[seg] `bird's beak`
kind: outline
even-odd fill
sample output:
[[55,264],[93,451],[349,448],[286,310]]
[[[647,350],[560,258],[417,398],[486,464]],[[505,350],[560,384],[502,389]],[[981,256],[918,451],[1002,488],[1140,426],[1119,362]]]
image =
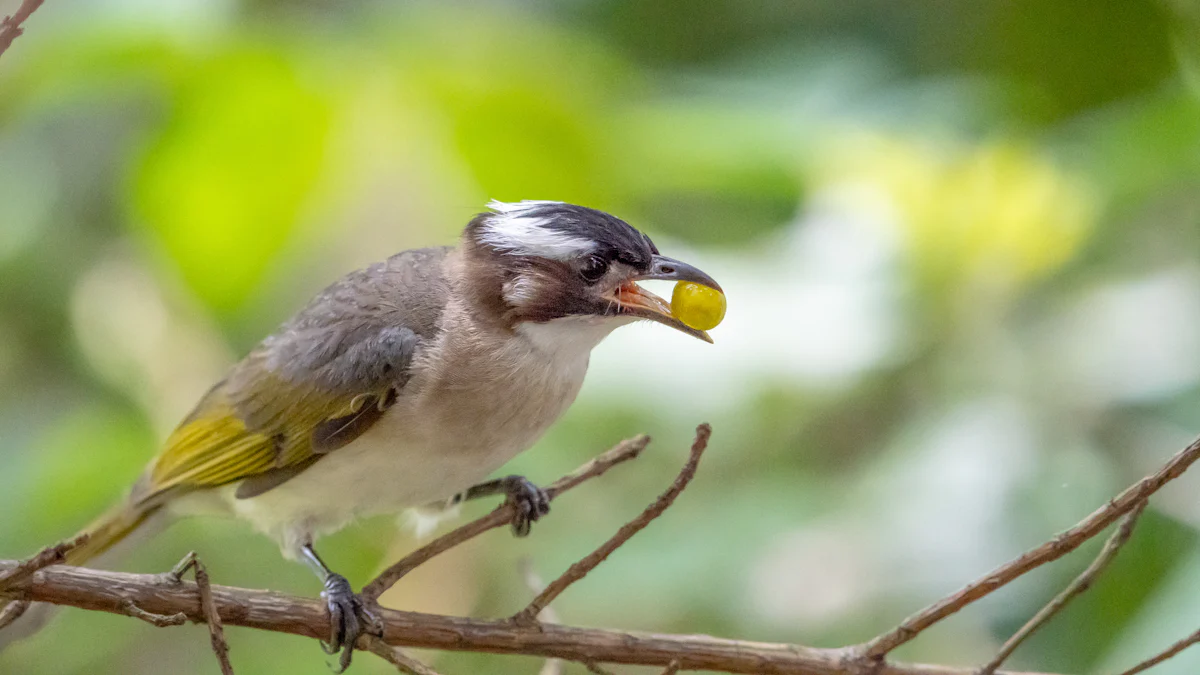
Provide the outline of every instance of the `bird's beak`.
[[714,342],[706,331],[694,329],[686,325],[675,316],[669,303],[662,298],[638,286],[635,282],[641,280],[668,280],[692,282],[723,292],[719,284],[711,277],[694,266],[663,256],[655,255],[647,272],[632,278],[616,289],[615,296],[619,313],[655,321],[671,327],[692,336],[710,343]]

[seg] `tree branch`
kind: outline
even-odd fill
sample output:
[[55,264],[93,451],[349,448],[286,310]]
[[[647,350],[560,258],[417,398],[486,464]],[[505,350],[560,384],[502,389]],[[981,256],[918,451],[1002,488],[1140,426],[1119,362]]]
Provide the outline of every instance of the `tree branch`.
[[178,613],[170,615],[163,615],[151,613],[141,609],[131,601],[128,600],[123,603],[122,608],[125,614],[134,618],[140,619],[157,627],[165,627],[182,625],[187,622],[187,616],[182,613]]
[[1120,675],[1135,675],[1144,671],[1169,659],[1190,647],[1200,642],[1200,630],[1198,630],[1187,637],[1178,641],[1162,652],[1122,672]]
[[[516,506],[509,502],[504,502],[489,514],[457,528],[414,551],[386,569],[363,588],[360,595],[365,603],[375,604],[380,596],[409,572],[436,556],[490,530],[510,524],[516,513]],[[649,436],[641,435],[622,442],[551,484],[544,490],[550,500],[588,480],[602,475],[615,465],[638,457],[650,441]]]
[[0,605],[0,631],[14,622],[28,610],[30,602],[23,600],[9,602],[7,605]]
[[1147,502],[1143,501],[1122,519],[1117,529],[1107,541],[1102,550],[1090,565],[1059,594],[1006,641],[992,660],[980,669],[979,675],[992,675],[1001,664],[1031,635],[1060,611],[1075,597],[1088,590],[1096,578],[1104,571],[1131,536],[1139,518],[1147,506]]
[[30,577],[37,571],[46,567],[64,562],[68,552],[78,547],[87,541],[89,535],[83,534],[71,540],[47,547],[31,557],[0,573],[0,592],[18,585]]
[[[22,583],[32,576],[34,572],[48,566],[64,562],[67,553],[86,542],[89,538],[87,534],[82,534],[72,539],[43,549],[30,558],[17,562],[10,568],[0,572],[0,600],[3,600],[3,592]],[[28,610],[30,602],[26,601],[12,601],[5,603],[0,601],[0,630],[12,624]]]
[[43,4],[44,0],[24,0],[18,9],[13,15],[7,16],[0,22],[0,56],[4,53],[16,38],[22,35],[24,31],[22,24]]
[[440,675],[439,673],[415,658],[410,656],[398,647],[390,646],[377,636],[367,635],[362,639],[365,643],[365,648],[397,667],[400,672],[410,675]]
[[[656,666],[668,673],[682,670],[805,675],[976,675],[977,669],[886,662],[885,654],[936,622],[1034,568],[1065,555],[1121,517],[1130,514],[1096,561],[1060,598],[1082,590],[1128,537],[1147,498],[1186,470],[1200,455],[1199,439],[1169,460],[1159,471],[1143,479],[1072,528],[904,621],[898,628],[864,644],[838,649],[740,641],[700,635],[676,635],[579,628],[549,623],[522,624],[511,620],[482,620],[376,608],[382,627],[382,636],[362,636],[356,647],[380,654],[406,672],[433,675],[433,670],[394,649],[402,647],[523,655],[570,660],[596,668],[602,663]],[[32,571],[30,561],[0,561],[0,577],[9,579],[9,587],[0,588],[0,597],[13,600],[1,617],[29,602],[45,602],[119,614],[142,613],[164,618],[182,613],[188,620],[248,627],[321,639],[327,634],[329,617],[324,601],[265,591],[201,585],[180,581],[172,575],[134,575],[55,565]],[[446,535],[381,575],[375,586],[382,589],[421,562],[489,528],[509,523],[510,509],[502,507],[472,524]],[[639,438],[622,444],[551,486],[556,494],[638,454],[647,439]],[[683,490],[708,436],[702,426],[687,466],[669,491],[626,528],[641,521],[669,496]],[[1200,631],[1124,674],[1131,675],[1167,659],[1200,639]],[[620,545],[629,536],[616,535],[598,553]]]
[[1032,570],[1067,554],[1097,535],[1122,516],[1134,509],[1169,482],[1179,477],[1200,457],[1200,438],[1170,459],[1161,469],[1136,483],[1073,527],[1061,533],[1050,541],[995,569],[956,592],[943,598],[905,619],[898,627],[854,648],[866,659],[879,660],[895,648],[912,640],[924,630],[973,602],[982,598]]
[[[380,608],[375,610],[384,625],[383,642],[390,646],[563,658],[579,662],[604,662],[667,667],[675,659],[684,670],[712,670],[734,673],[800,673],[806,675],[846,675],[849,671],[844,662],[845,650],[738,641],[697,635],[675,635],[578,628],[549,624],[523,627],[507,620],[492,621],[408,612]],[[197,600],[199,589],[195,583],[187,581],[176,583],[162,575],[118,573],[59,565],[42,569],[9,593],[19,593],[19,598],[124,615],[123,604],[128,600],[149,613],[168,615],[183,612],[191,622],[205,621],[205,614]],[[325,604],[321,599],[292,596],[280,593],[212,585],[210,590],[216,612],[225,625],[241,626],[321,639],[328,634],[329,620]],[[880,671],[880,675],[969,675],[972,670],[916,665],[892,664]],[[12,568],[14,562],[0,562],[0,569]]]
[[181,584],[183,575],[189,570],[193,572],[201,613],[209,629],[211,647],[218,661],[222,675],[235,675],[228,656],[229,648],[224,635],[222,620],[213,597],[210,580],[205,567],[194,552],[188,553],[166,577],[170,583]]
[[572,584],[580,580],[601,563],[612,553],[666,510],[691,481],[697,471],[700,458],[707,446],[711,433],[711,426],[702,423],[697,429],[688,460],[668,490],[662,494],[637,517],[620,528],[618,532],[591,553],[572,565],[560,576],[539,593],[526,607],[512,618],[518,623],[533,623],[540,612]]

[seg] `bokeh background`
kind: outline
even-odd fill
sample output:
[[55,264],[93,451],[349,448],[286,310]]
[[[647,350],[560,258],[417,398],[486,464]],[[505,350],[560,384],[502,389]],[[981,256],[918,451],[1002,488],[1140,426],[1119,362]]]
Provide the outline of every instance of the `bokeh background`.
[[[731,308],[711,347],[653,325],[622,329],[598,349],[580,400],[547,437],[510,467],[545,483],[622,438],[644,431],[656,437],[646,457],[572,494],[523,542],[498,531],[424,568],[385,598],[391,606],[483,616],[508,615],[531,595],[517,570],[523,556],[549,578],[610,534],[672,480],[696,422],[711,421],[717,432],[700,476],[676,507],[555,604],[563,622],[835,646],[861,640],[1075,521],[1178,449],[1200,430],[1200,4],[1192,0],[862,0],[587,0],[471,3],[299,0],[49,0],[0,62],[0,557],[18,557],[70,534],[119,497],[176,422],[224,368],[337,275],[407,247],[448,243],[488,199],[563,199],[613,211],[652,234],[662,249],[711,271],[727,289]],[[1104,580],[1017,653],[1011,666],[1078,673],[1113,672],[1200,627],[1200,479],[1186,477],[1158,499]],[[203,626],[159,630],[126,618],[67,610],[41,635],[0,654],[0,673],[214,673]],[[236,522],[183,522],[115,564],[123,570],[160,572],[194,548],[218,582],[317,594],[314,578]],[[974,666],[1085,564],[1098,543],[960,614],[899,651],[898,658]],[[325,673],[327,661],[311,641],[233,628],[228,635],[238,673]],[[391,520],[378,520],[325,540],[323,555],[358,584],[414,544]],[[538,659],[434,653],[445,673],[535,673]],[[1160,667],[1164,675],[1200,669],[1200,649]],[[355,673],[392,672],[364,655]]]

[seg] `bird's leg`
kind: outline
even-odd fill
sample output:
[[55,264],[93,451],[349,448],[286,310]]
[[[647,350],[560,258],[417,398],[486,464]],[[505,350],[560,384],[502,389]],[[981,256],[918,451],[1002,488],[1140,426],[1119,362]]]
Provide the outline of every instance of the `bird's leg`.
[[328,641],[321,641],[322,648],[330,655],[340,652],[338,673],[342,672],[350,665],[357,638],[366,631],[378,631],[379,621],[365,606],[360,597],[354,593],[350,584],[345,577],[330,570],[315,551],[312,544],[308,543],[302,546],[301,551],[304,561],[322,580],[324,587],[322,594],[326,601],[330,617],[330,637]]
[[528,536],[532,524],[550,511],[550,502],[547,493],[524,477],[517,475],[511,475],[506,477],[478,484],[461,493],[451,500],[452,505],[468,500],[502,494],[516,506],[516,512],[512,524],[514,534],[519,537]]

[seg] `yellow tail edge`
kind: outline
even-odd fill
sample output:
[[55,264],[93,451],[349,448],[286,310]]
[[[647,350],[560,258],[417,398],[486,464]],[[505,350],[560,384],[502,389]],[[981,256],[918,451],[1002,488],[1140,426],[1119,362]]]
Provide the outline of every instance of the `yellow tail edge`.
[[78,566],[82,565],[107,551],[128,536],[150,517],[160,507],[156,506],[147,507],[135,505],[127,500],[104,513],[81,531],[80,535],[87,535],[86,541],[66,553],[65,564]]

